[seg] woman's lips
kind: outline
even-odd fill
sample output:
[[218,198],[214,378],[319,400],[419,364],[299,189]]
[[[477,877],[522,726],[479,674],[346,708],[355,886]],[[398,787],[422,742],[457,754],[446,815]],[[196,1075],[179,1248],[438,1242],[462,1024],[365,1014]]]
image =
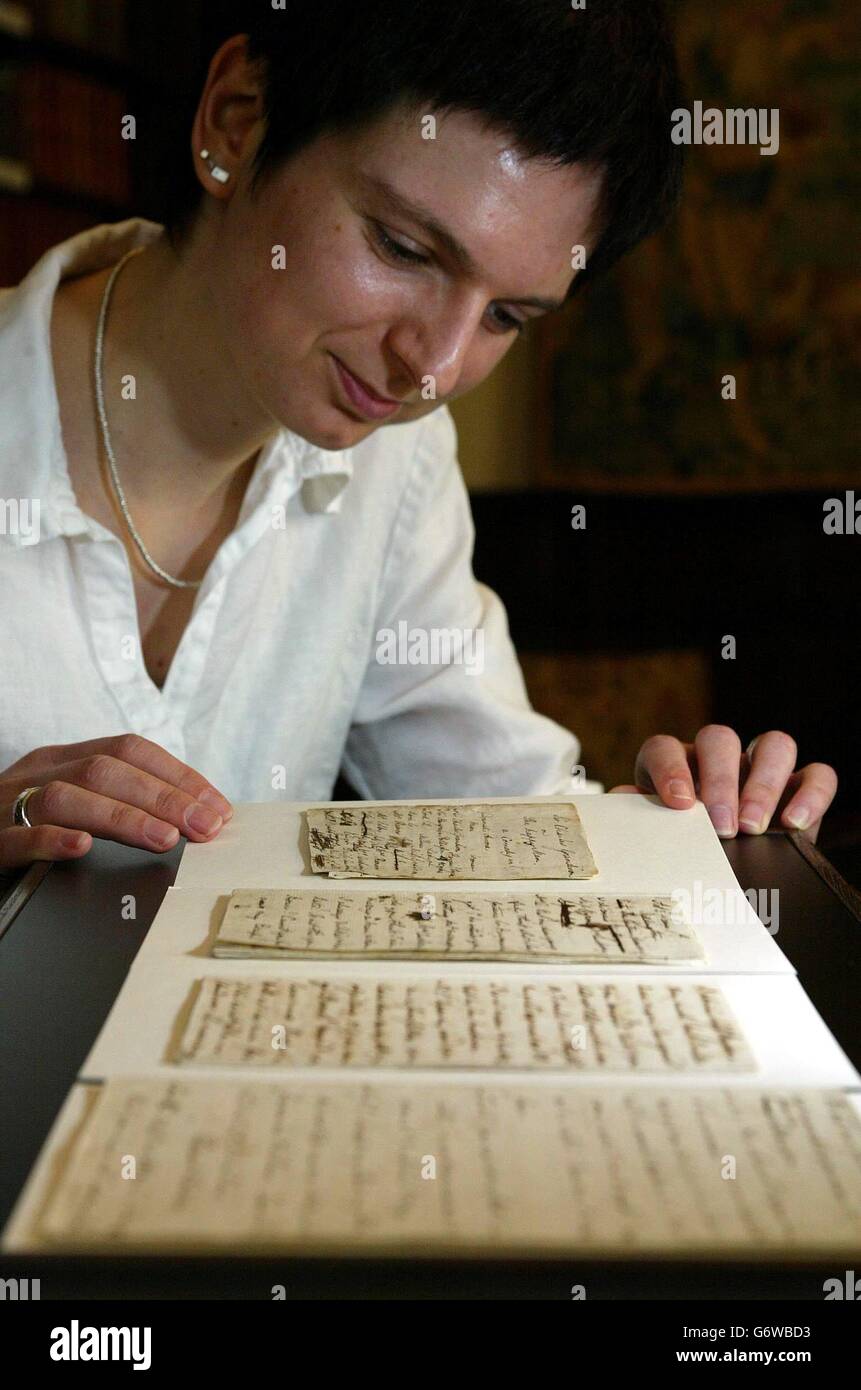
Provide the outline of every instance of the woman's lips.
[[386,418],[394,414],[400,407],[400,402],[381,398],[350,372],[338,358],[333,356],[333,360],[337,369],[339,379],[345,394],[355,409],[369,418],[376,419]]

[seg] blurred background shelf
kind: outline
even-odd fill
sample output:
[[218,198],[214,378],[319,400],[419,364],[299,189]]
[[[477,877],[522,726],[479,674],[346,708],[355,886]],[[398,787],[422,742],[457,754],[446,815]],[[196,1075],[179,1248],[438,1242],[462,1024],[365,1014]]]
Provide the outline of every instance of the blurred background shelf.
[[134,141],[124,138],[123,118],[134,113],[130,103],[140,79],[130,58],[129,5],[123,0],[0,0],[0,285],[16,284],[49,247],[98,222],[122,219],[130,215],[135,202]]

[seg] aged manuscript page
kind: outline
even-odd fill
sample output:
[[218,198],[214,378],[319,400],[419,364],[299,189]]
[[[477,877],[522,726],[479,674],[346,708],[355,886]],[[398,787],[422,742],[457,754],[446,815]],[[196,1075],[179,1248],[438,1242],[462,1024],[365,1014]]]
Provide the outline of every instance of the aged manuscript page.
[[512,880],[527,879],[585,879],[598,873],[575,806],[569,803],[543,803],[475,804],[452,802],[439,804],[327,806],[309,808],[305,813],[312,869],[333,877]]
[[533,1068],[618,1072],[663,1072],[755,1069],[754,1059],[719,987],[684,983],[607,983],[465,979],[346,978],[330,980],[204,978],[195,985],[192,1009],[171,1061],[202,1066],[307,1067]]
[[53,1248],[254,1250],[507,1251],[770,1253],[856,1250],[861,1236],[861,1123],[845,1097],[834,1091],[583,1088],[575,1084],[441,1083],[287,1084],[180,1076],[176,1079],[124,1077],[106,1082],[53,1183],[36,1226],[40,1240]]
[[703,949],[673,899],[586,894],[486,891],[458,894],[447,889],[432,893],[371,893],[364,890],[243,890],[231,894],[212,953],[218,957],[396,959],[522,961],[565,961],[614,964],[704,960]]

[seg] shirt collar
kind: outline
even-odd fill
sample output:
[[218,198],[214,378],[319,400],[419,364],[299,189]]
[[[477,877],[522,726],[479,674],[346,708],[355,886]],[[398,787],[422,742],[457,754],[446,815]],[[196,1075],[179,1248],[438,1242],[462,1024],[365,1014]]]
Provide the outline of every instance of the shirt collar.
[[[140,217],[90,228],[49,249],[16,287],[0,292],[0,483],[4,499],[18,499],[18,505],[39,500],[39,525],[28,535],[17,528],[0,539],[22,546],[60,535],[106,535],[104,528],[80,511],[70,481],[62,439],[51,352],[51,309],[58,285],[67,275],[91,273],[117,262],[127,251],[155,240],[165,229],[159,224]],[[325,451],[283,427],[261,449],[244,498],[240,520],[279,495],[285,498],[301,487],[306,509],[331,513],[340,509],[342,493],[353,473],[352,450]]]

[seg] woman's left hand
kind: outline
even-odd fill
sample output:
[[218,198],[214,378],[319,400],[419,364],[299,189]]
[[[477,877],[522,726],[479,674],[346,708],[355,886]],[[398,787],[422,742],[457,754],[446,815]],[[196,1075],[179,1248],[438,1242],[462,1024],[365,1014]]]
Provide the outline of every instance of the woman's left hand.
[[668,735],[654,735],[642,745],[635,764],[635,785],[614,786],[611,792],[657,794],[668,807],[684,810],[693,806],[697,797],[704,802],[719,836],[731,839],[738,831],[759,835],[771,825],[804,831],[813,842],[817,838],[822,818],[835,796],[838,778],[834,769],[825,763],[812,763],[795,771],[797,748],[793,737],[782,731],[770,731],[755,738],[743,753],[739,736],[730,727],[712,724],[700,729],[692,745]]

